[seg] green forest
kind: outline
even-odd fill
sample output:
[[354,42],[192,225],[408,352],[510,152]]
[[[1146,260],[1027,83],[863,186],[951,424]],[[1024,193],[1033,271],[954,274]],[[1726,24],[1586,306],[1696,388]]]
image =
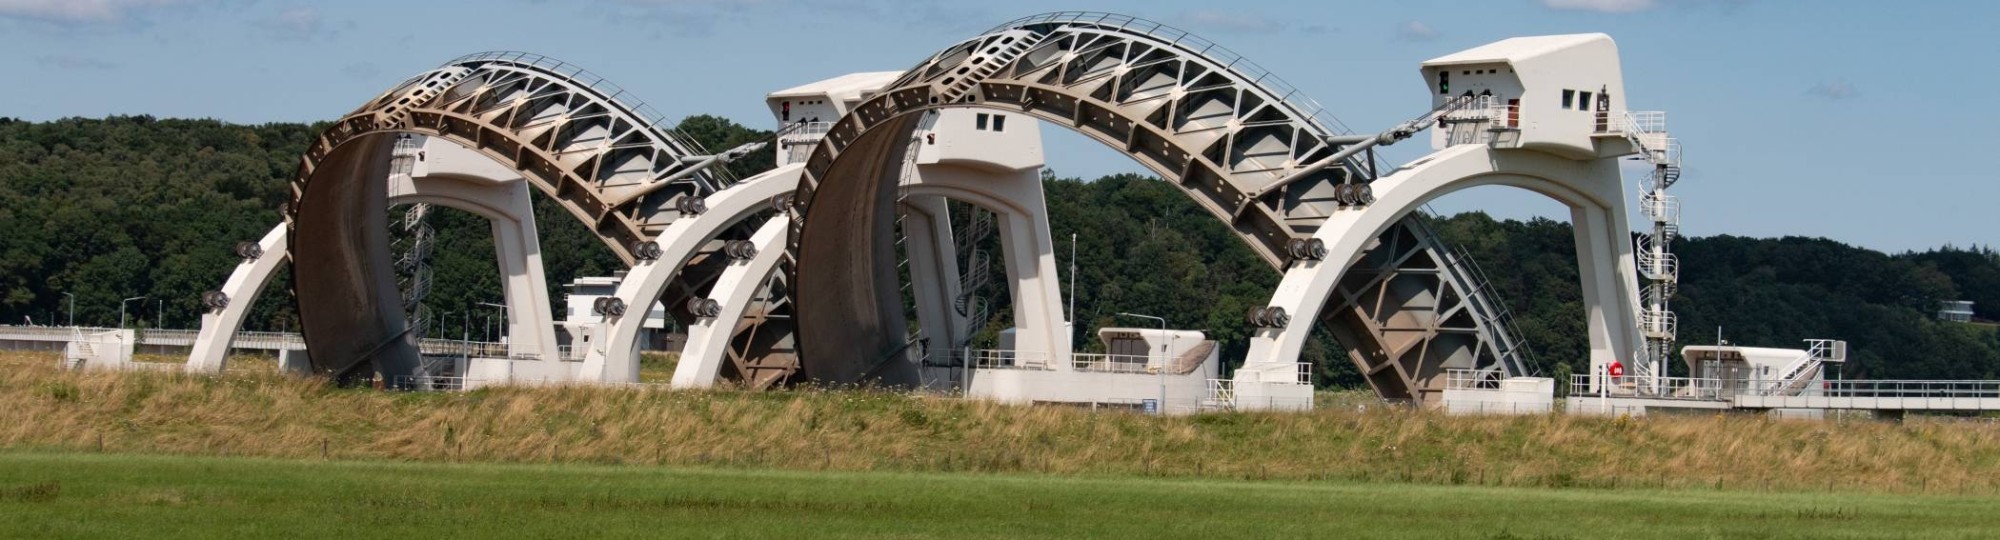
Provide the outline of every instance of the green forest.
[[[232,246],[259,238],[274,224],[299,157],[322,126],[296,123],[237,125],[214,121],[124,116],[35,122],[0,119],[0,323],[67,324],[72,294],[77,325],[117,325],[122,298],[148,297],[126,305],[133,326],[197,327],[201,292],[217,288],[237,261]],[[1987,247],[1945,247],[1892,255],[1821,238],[1751,238],[1724,236],[1678,239],[1674,248],[1683,262],[1682,286],[1675,302],[1684,344],[1711,343],[1719,326],[1731,343],[1792,348],[1807,338],[1846,339],[1852,347],[1844,378],[2000,379],[2000,334],[1991,323],[1947,323],[1933,316],[1942,299],[1972,300],[1982,320],[2000,319],[2000,254]],[[1226,229],[1173,187],[1148,176],[1119,175],[1091,180],[1050,176],[1046,188],[1065,281],[1069,235],[1077,234],[1076,312],[1086,337],[1102,326],[1136,324],[1113,317],[1118,311],[1161,314],[1175,327],[1201,329],[1224,343],[1225,358],[1242,355],[1248,330],[1243,313],[1266,300],[1280,277]],[[1565,222],[1497,220],[1478,212],[1435,218],[1434,227],[1451,243],[1466,247],[1488,275],[1534,351],[1533,362],[1546,374],[1559,372],[1587,357],[1571,231]],[[500,287],[485,224],[469,212],[438,213],[439,246],[432,263],[438,279],[431,298],[444,325],[475,334],[492,311],[476,304],[500,300]],[[565,211],[537,204],[542,248],[553,295],[577,276],[608,275],[621,267],[616,258]],[[771,136],[718,117],[694,116],[678,129],[713,150]],[[1325,386],[1362,385],[1336,343],[1322,331],[1306,349]],[[258,302],[247,329],[286,330],[296,325],[285,283],[278,283]],[[746,177],[771,165],[769,155],[732,164],[735,174]],[[988,329],[996,331],[1009,314],[1000,304]]]

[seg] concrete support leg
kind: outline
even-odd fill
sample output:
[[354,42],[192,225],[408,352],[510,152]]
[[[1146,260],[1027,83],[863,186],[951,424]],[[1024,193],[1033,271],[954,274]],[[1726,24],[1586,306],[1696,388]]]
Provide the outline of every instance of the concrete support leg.
[[1345,272],[1355,264],[1383,231],[1431,199],[1459,190],[1486,185],[1508,185],[1540,193],[1571,207],[1591,337],[1592,365],[1598,366],[1612,358],[1631,359],[1636,349],[1637,281],[1625,217],[1623,192],[1615,160],[1574,161],[1538,153],[1460,145],[1433,154],[1372,183],[1377,200],[1367,208],[1336,213],[1321,226],[1315,237],[1324,241],[1329,253],[1325,260],[1296,262],[1287,270],[1270,304],[1285,308],[1293,319],[1285,328],[1261,328],[1252,336],[1250,352],[1241,374],[1260,364],[1276,368],[1297,361],[1307,336]]
[[1571,210],[1589,344],[1590,372],[1593,391],[1600,391],[1608,381],[1602,381],[1606,366],[1615,361],[1632,363],[1631,350],[1627,337],[1629,330],[1612,324],[1616,314],[1612,311],[1622,307],[1616,302],[1620,292],[1616,280],[1615,263],[1602,258],[1611,251],[1610,240],[1598,226],[1605,219],[1603,209],[1579,207]]
[[956,247],[946,199],[935,196],[912,196],[905,200],[904,208],[908,215],[902,219],[909,276],[918,320],[928,344],[928,352],[934,361],[947,358],[953,348],[971,334],[970,322],[955,311],[954,303],[960,294],[960,271],[956,255]]
[[1071,370],[1072,342],[1063,302],[1047,208],[1039,174],[1034,170],[996,172],[992,170],[929,164],[921,168],[916,182],[909,187],[911,196],[949,197],[979,206],[994,213],[1013,305],[1016,350],[1023,354],[1022,361],[1033,362],[1039,357],[1058,370]]
[[555,334],[555,324],[543,267],[529,189],[527,182],[514,182],[494,187],[508,191],[507,218],[490,218],[506,306],[507,351],[512,359],[533,358],[537,373],[518,372],[513,375],[538,379],[565,380],[570,377],[561,360]]
[[728,361],[728,350],[741,320],[751,306],[760,288],[785,256],[786,240],[789,230],[786,216],[779,216],[767,220],[750,238],[759,251],[752,259],[732,261],[716,282],[709,296],[720,303],[723,311],[715,317],[702,318],[688,327],[688,342],[681,354],[672,379],[672,386],[676,388],[704,388],[714,385],[722,366]]
[[185,371],[192,374],[218,374],[224,370],[229,350],[237,332],[266,285],[286,258],[287,240],[287,225],[280,224],[265,235],[258,243],[263,249],[263,255],[255,259],[245,260],[238,265],[220,290],[229,298],[229,305],[219,310],[212,309],[204,314]]
[[1030,351],[1037,350],[1046,351],[1048,362],[1059,371],[1072,370],[1070,358],[1073,343],[1068,334],[1069,325],[1062,310],[1063,302],[1046,213],[1038,178],[1034,186],[1035,195],[1032,206],[1020,214],[1004,214],[997,216],[1003,249],[1014,309],[1017,347]]
[[660,297],[682,267],[722,231],[756,212],[768,209],[771,200],[796,188],[803,165],[787,165],[745,180],[706,197],[708,210],[702,214],[679,217],[656,237],[662,252],[660,259],[637,262],[619,286],[614,296],[628,307],[623,316],[606,316],[603,339],[593,339],[577,377],[587,382],[630,383],[639,381],[638,341],[648,310]]

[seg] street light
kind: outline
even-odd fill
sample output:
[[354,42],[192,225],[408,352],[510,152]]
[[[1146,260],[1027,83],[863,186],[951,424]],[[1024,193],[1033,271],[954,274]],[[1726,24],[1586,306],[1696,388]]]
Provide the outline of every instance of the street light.
[[125,298],[120,305],[120,319],[119,328],[123,330],[126,326],[126,307],[129,302],[136,300],[142,300],[147,298],[144,296],[138,296],[140,297]]
[[[1167,343],[1163,340],[1160,364],[1156,369],[1156,379],[1159,385],[1159,401],[1155,414],[1164,414],[1166,405],[1166,384],[1165,375],[1169,353],[1167,347]],[[1133,313],[1119,312],[1117,316],[1148,319],[1158,321],[1164,339],[1167,335],[1166,319],[1159,317]]]
[[146,298],[145,296],[140,296],[124,299],[120,305],[120,320],[119,329],[122,337],[123,331],[126,327],[126,304],[134,300],[142,300]]
[[68,311],[67,315],[68,319],[68,326],[75,327],[74,318],[74,308],[75,298],[73,294],[68,292],[62,292],[63,295],[68,298]]
[[[507,328],[508,305],[486,302],[478,302],[478,305],[483,306],[499,308],[502,317],[501,326],[503,333]],[[488,339],[491,339],[491,323],[489,314],[488,324],[489,328],[488,333],[489,335]]]

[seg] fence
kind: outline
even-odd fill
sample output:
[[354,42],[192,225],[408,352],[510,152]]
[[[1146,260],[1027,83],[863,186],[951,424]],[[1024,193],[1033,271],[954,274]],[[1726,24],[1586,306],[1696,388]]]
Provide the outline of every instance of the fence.
[[1090,353],[1072,353],[1072,367],[1078,371],[1121,373],[1154,373],[1158,371],[1154,365],[1157,356]]

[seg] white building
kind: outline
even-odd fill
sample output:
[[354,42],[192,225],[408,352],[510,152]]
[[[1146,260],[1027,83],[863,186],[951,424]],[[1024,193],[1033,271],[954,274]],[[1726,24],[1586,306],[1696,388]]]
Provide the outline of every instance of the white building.
[[1952,322],[1970,322],[1974,314],[1974,302],[1970,301],[1952,300],[1943,302],[1938,314],[1939,319]]
[[[563,331],[562,344],[567,345],[584,341],[593,329],[604,321],[604,316],[596,312],[593,306],[598,299],[615,297],[616,290],[625,277],[625,271],[619,271],[608,277],[579,277],[566,285],[564,318],[559,324]],[[642,350],[677,351],[684,340],[680,339],[679,329],[670,324],[671,319],[662,303],[655,302],[647,313],[640,342]]]

